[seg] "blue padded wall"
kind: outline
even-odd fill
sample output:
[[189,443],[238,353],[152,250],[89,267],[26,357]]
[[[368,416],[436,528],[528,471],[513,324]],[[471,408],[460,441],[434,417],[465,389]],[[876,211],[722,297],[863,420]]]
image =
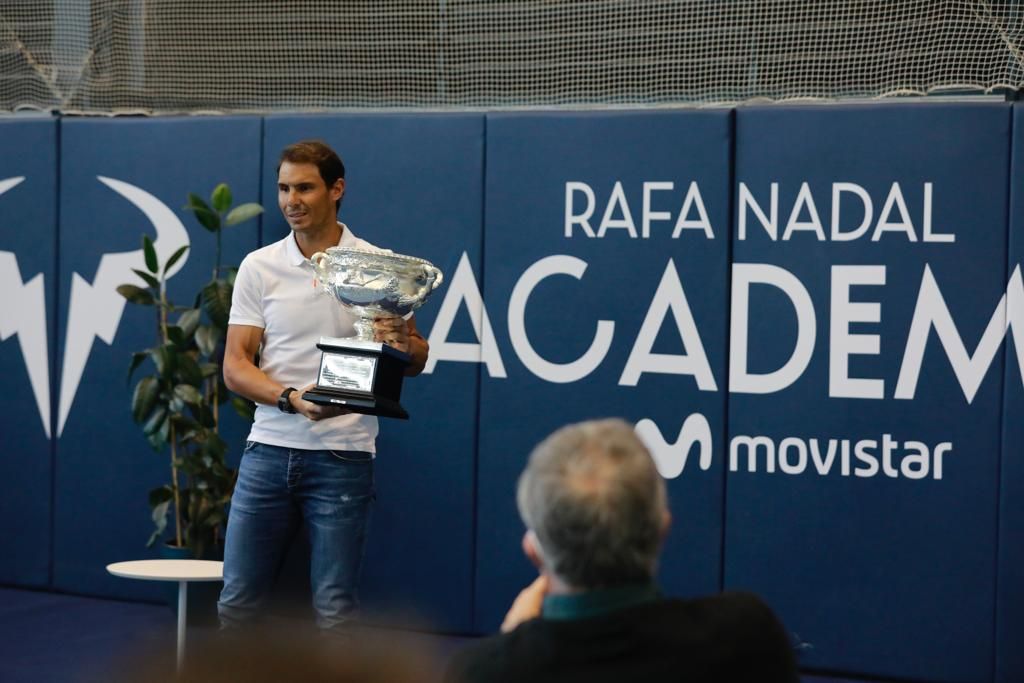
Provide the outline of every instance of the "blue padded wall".
[[[1008,297],[1014,328],[1008,335],[1005,388],[1003,411],[1003,439],[999,501],[999,528],[996,631],[996,680],[1002,683],[1024,680],[1024,650],[1020,645],[1024,640],[1024,545],[1021,541],[1024,536],[1024,419],[1024,365],[1020,361],[1024,348],[1024,299],[1018,289],[1016,294],[1010,293]],[[1024,108],[1017,104],[1013,108],[1013,143],[1011,153],[1010,222],[1008,273],[1015,274],[1024,262]]]
[[[519,549],[523,528],[515,508],[514,485],[531,449],[552,430],[572,421],[616,415],[634,422],[644,420],[652,438],[675,444],[689,415],[702,414],[712,443],[709,469],[699,468],[696,445],[681,475],[683,453],[664,444],[658,450],[671,477],[668,488],[675,520],[662,563],[661,580],[669,594],[696,594],[716,591],[719,585],[722,501],[728,221],[731,112],[497,114],[488,116],[483,290],[501,361],[484,370],[481,387],[477,557],[477,628],[494,630],[516,594],[536,574]],[[708,229],[686,226],[700,223],[703,208]]]
[[[378,499],[374,509],[361,590],[364,607],[378,618],[393,619],[435,629],[462,631],[471,630],[473,521],[478,377],[477,364],[443,362],[427,374],[405,380],[401,399],[412,418],[407,422],[382,418],[375,472]],[[473,264],[480,264],[482,207],[484,118],[478,115],[274,117],[266,118],[263,184],[269,206],[276,195],[276,165],[282,147],[305,138],[321,138],[337,150],[346,165],[346,190],[339,216],[360,237],[400,253],[426,258],[442,269],[448,280],[416,315],[417,325],[425,337],[430,334],[463,254]],[[277,210],[265,222],[264,242],[272,242],[289,233],[287,225]],[[452,328],[453,335],[466,334],[458,324]]]
[[[187,193],[230,182],[237,201],[264,201],[268,216],[227,231],[224,262],[237,264],[248,251],[288,234],[276,205],[275,168],[279,149],[300,138],[321,137],[340,151],[350,171],[340,218],[373,243],[431,260],[444,270],[447,282],[416,317],[433,350],[429,372],[404,384],[410,422],[383,420],[377,462],[378,493],[363,584],[364,603],[374,616],[452,632],[491,632],[533,570],[518,548],[523,529],[514,502],[515,481],[533,445],[564,423],[615,414],[639,424],[667,478],[674,520],[659,578],[667,593],[684,596],[742,587],[762,593],[801,643],[801,664],[812,669],[914,681],[1016,681],[1024,678],[1024,557],[1019,540],[1024,530],[1024,390],[1015,337],[993,313],[1023,255],[1020,170],[1024,165],[1022,109],[986,103],[746,108],[735,110],[90,120],[0,120],[0,366],[12,387],[0,411],[6,456],[0,459],[0,583],[136,599],[163,597],[159,587],[107,576],[107,562],[152,556],[147,489],[168,479],[167,456],[151,452],[129,415],[130,388],[123,381],[131,353],[153,343],[151,311],[124,305],[112,288],[123,282],[142,233],[158,234],[139,204],[184,227],[194,251],[170,283],[171,296],[184,303],[211,274],[214,241],[182,207]],[[772,385],[772,373],[790,360],[799,337],[795,306],[777,284],[808,301],[815,338],[790,381]],[[230,418],[225,430],[234,463],[248,426]],[[704,459],[694,438],[705,420],[710,449]],[[894,440],[888,474],[879,441]],[[856,239],[833,239],[833,219],[840,233],[865,233]],[[936,447],[942,443],[942,477],[936,478]],[[760,436],[751,471],[747,447]]]
[[0,583],[46,587],[50,578],[51,550],[52,471],[51,428],[56,289],[57,121],[48,119],[0,120],[0,238],[0,372],[8,389],[0,400],[4,454],[0,458],[0,481],[5,482],[0,502]]
[[[183,208],[189,191],[207,195],[218,182],[228,182],[238,203],[258,200],[261,123],[260,118],[65,120],[61,122],[60,273],[60,359],[63,411],[57,409],[58,438],[55,492],[54,586],[63,590],[128,597],[154,597],[160,594],[155,586],[108,576],[103,567],[110,562],[155,556],[156,550],[144,548],[152,529],[147,498],[148,489],[169,481],[169,455],[152,451],[130,416],[130,390],[125,381],[131,353],[155,343],[156,325],[152,309],[124,304],[115,286],[139,280],[129,269],[142,268],[141,237],[145,232],[155,239],[163,261],[187,238],[192,245],[186,262],[168,282],[168,294],[174,302],[189,306],[201,285],[210,278],[214,262],[214,238]],[[223,263],[237,265],[246,253],[257,246],[258,220],[227,229],[223,239]],[[244,428],[226,409],[227,435],[236,461]]]
[[[771,377],[742,382],[743,363],[733,354],[729,438],[765,436],[778,454],[773,473],[762,448],[751,473],[745,449],[738,448],[737,468],[727,474],[725,588],[744,587],[761,593],[805,644],[803,666],[929,681],[988,680],[992,673],[996,509],[1004,356],[999,346],[978,373],[976,391],[963,389],[935,331],[925,322],[917,336],[911,333],[915,312],[938,314],[944,300],[956,330],[945,338],[953,348],[956,334],[972,357],[1005,288],[1009,106],[989,105],[743,108],[736,113],[736,202],[746,186],[770,221],[771,183],[778,183],[777,239],[771,239],[753,210],[738,204],[733,276],[758,263],[786,270],[806,293],[817,321],[805,327],[817,333],[805,369],[773,387]],[[749,290],[748,373],[765,375],[785,365],[797,344],[797,314],[779,287],[754,283]],[[838,229],[845,234],[865,230],[860,239],[832,240],[833,183],[851,183],[862,189],[839,190]],[[926,340],[916,383],[911,372],[910,337]],[[941,294],[918,300],[929,270]],[[935,450],[942,443],[950,443],[937,478]],[[732,350],[739,344],[734,279]],[[897,442],[885,469],[883,435]],[[843,472],[842,439],[850,440],[849,472]],[[834,460],[828,461],[828,440],[837,440]],[[824,229],[816,235],[811,202]],[[745,240],[738,233],[740,219],[747,221]],[[872,201],[869,219],[861,193]],[[934,241],[948,233],[956,242]],[[923,236],[930,219],[933,238]],[[874,270],[843,270],[862,265]],[[917,455],[926,446],[929,460]]]

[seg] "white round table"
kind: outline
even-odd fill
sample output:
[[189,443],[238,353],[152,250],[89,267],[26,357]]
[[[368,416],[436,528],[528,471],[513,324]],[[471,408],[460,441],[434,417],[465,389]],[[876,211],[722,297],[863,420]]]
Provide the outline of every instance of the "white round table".
[[126,578],[157,581],[175,581],[179,584],[177,626],[177,666],[180,671],[183,662],[185,650],[185,633],[188,583],[194,581],[206,582],[223,580],[223,563],[219,561],[184,559],[153,559],[145,560],[118,562],[107,565],[106,570],[113,575]]

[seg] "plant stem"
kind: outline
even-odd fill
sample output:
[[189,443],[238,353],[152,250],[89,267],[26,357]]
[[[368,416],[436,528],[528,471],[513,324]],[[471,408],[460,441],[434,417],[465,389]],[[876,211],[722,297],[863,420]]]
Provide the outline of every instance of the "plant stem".
[[223,227],[224,215],[222,212],[219,217],[218,228],[215,232],[216,236],[216,243],[215,262],[213,276],[215,280],[219,278],[219,274],[221,267],[221,225]]
[[174,495],[175,507],[175,518],[176,544],[180,549],[182,546],[181,516],[179,490],[179,481],[176,463],[176,442],[173,421],[169,430],[169,438],[171,450],[172,487]]
[[[219,274],[221,267],[221,249],[222,245],[221,238],[222,228],[224,224],[226,211],[220,213],[218,224],[218,228],[215,232],[216,238],[215,266],[214,267],[213,278],[215,281],[219,280]],[[219,434],[218,406],[219,402],[219,382],[216,376],[210,380],[212,385],[213,400],[212,404],[214,424],[214,431]]]
[[165,345],[168,343],[167,325],[167,315],[168,303],[166,293],[166,282],[165,275],[161,275],[160,284],[159,315],[160,313],[160,331],[162,340]]
[[[182,525],[180,505],[178,473],[176,463],[176,442],[175,431],[172,416],[168,413],[169,426],[168,439],[171,451],[172,486],[174,496],[175,508],[175,537],[177,547],[182,547]],[[165,346],[169,343],[167,328],[167,310],[169,306],[166,295],[166,280],[163,274],[160,281],[160,323],[162,339]]]

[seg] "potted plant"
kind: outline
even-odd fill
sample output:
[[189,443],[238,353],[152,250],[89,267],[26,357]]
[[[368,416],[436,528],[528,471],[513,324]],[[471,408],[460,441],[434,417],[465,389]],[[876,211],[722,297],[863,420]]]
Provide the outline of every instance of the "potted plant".
[[264,211],[259,204],[248,203],[233,207],[230,188],[222,182],[212,191],[209,203],[192,193],[184,209],[192,211],[201,225],[216,236],[215,263],[210,281],[203,285],[191,306],[176,306],[167,295],[166,275],[187,251],[187,245],[176,251],[161,265],[149,235],[142,236],[146,270],[134,270],[145,285],[125,284],[116,289],[130,303],[154,308],[156,344],[132,355],[127,381],[148,359],[151,372],[136,382],[131,401],[132,416],[155,451],[169,453],[170,481],[148,493],[155,528],[147,545],[151,545],[166,533],[169,517],[173,518],[173,535],[167,543],[197,558],[209,557],[220,544],[236,473],[225,464],[226,445],[220,434],[220,409],[228,400],[239,414],[252,419],[253,405],[242,397],[232,396],[223,383],[221,364],[236,268],[221,265],[221,230],[253,218]]

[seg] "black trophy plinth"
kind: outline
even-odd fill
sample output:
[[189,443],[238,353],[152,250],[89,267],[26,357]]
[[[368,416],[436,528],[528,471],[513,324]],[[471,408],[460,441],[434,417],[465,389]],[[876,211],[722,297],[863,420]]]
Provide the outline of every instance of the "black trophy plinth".
[[411,363],[411,356],[382,343],[340,338],[322,338],[317,346],[322,352],[321,364],[316,386],[302,395],[303,399],[317,404],[343,407],[353,412],[408,420],[409,414],[399,403],[405,368]]

